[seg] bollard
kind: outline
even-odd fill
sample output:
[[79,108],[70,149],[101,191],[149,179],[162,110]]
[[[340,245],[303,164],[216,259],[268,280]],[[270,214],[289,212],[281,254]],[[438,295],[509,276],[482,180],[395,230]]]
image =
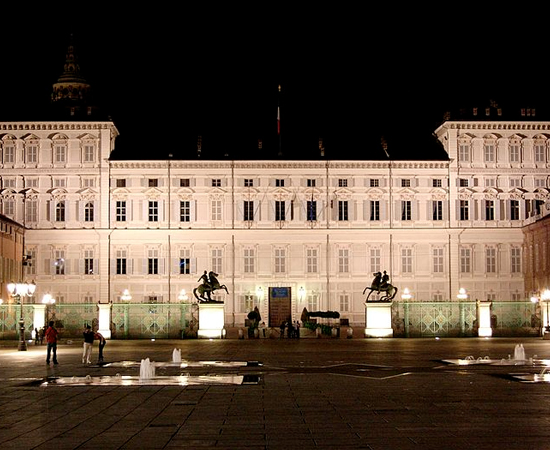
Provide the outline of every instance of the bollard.
[[347,330],[347,338],[350,339],[353,337],[353,330],[350,326]]

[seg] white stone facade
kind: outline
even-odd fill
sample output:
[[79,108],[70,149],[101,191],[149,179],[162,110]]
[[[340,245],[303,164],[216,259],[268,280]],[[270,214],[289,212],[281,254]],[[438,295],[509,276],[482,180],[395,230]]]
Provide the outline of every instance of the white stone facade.
[[[203,270],[214,270],[230,292],[216,291],[215,299],[225,300],[225,324],[243,326],[246,315],[256,304],[267,324],[269,319],[268,288],[291,287],[293,319],[299,319],[302,309],[337,311],[353,325],[365,326],[364,288],[370,285],[374,271],[386,270],[399,290],[396,301],[406,286],[412,293],[412,301],[456,301],[460,286],[465,288],[471,300],[525,300],[521,228],[532,215],[545,214],[548,194],[550,122],[446,122],[435,131],[449,155],[449,160],[370,161],[366,160],[288,161],[238,160],[109,160],[118,131],[112,122],[8,122],[0,123],[2,213],[27,226],[26,245],[34,263],[26,269],[37,285],[36,302],[49,292],[60,303],[97,303],[120,302],[120,294],[128,288],[134,302],[180,302],[183,288],[190,299]],[[423,152],[411,141],[411,154]]]

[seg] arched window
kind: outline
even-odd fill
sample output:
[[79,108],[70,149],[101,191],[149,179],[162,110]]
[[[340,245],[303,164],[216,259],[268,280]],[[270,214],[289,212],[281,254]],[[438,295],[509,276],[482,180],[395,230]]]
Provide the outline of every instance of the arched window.
[[85,204],[84,211],[84,221],[87,222],[93,222],[94,220],[94,206],[93,202],[88,202]]

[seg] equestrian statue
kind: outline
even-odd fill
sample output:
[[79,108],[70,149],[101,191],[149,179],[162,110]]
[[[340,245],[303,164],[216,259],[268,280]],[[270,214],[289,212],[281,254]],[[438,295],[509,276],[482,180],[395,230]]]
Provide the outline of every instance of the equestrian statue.
[[363,290],[363,296],[367,290],[370,290],[367,296],[365,301],[369,301],[370,296],[375,290],[379,295],[382,291],[383,294],[378,301],[391,301],[395,296],[397,292],[397,288],[389,283],[389,276],[384,270],[383,275],[380,271],[372,274],[376,277],[372,280],[371,286],[368,286]]
[[211,298],[211,293],[219,289],[224,289],[228,293],[227,288],[225,284],[220,284],[217,278],[218,274],[212,271],[207,274],[206,269],[203,274],[198,281],[203,281],[200,285],[193,289],[193,293],[199,302],[217,302]]

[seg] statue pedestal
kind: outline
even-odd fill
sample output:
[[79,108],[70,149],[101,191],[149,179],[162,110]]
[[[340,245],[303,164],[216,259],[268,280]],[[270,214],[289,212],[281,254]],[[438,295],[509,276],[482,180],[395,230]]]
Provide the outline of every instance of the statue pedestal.
[[216,338],[220,339],[225,337],[224,320],[224,303],[199,303],[199,323],[198,338]]
[[366,325],[365,332],[365,337],[393,337],[392,320],[392,302],[367,302],[365,304],[365,321]]
[[477,311],[479,327],[478,328],[478,337],[488,337],[492,336],[491,315],[491,301],[477,301]]

